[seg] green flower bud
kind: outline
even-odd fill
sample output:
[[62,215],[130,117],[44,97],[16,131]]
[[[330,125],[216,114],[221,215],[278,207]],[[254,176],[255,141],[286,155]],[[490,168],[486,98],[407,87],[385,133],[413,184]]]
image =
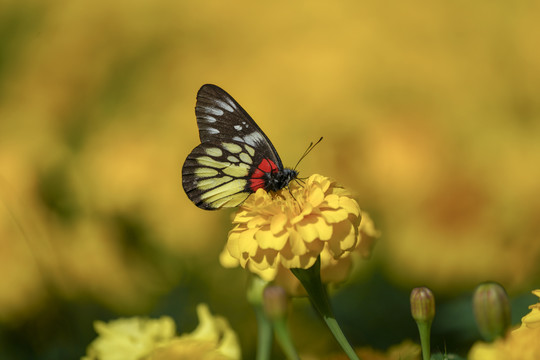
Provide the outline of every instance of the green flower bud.
[[505,290],[500,284],[490,282],[479,285],[476,289],[473,296],[473,309],[477,325],[482,336],[487,341],[492,341],[499,337],[504,337],[511,324],[511,314],[509,300]]
[[411,308],[411,312],[412,316],[416,322],[424,322],[431,323],[435,315],[435,301],[434,297],[432,293],[428,288],[424,287],[420,287],[412,290],[410,297]]

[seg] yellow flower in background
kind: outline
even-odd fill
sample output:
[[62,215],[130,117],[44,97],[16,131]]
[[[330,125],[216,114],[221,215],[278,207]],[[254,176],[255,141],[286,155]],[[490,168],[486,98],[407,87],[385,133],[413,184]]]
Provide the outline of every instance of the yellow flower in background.
[[231,329],[226,319],[219,316],[212,316],[206,304],[199,304],[196,309],[199,320],[199,325],[193,332],[176,336],[174,321],[169,317],[163,317],[159,319],[145,319],[136,317],[116,320],[106,323],[98,321],[94,324],[99,337],[91,343],[83,360],[126,360],[149,359],[157,360],[176,359],[231,360],[241,360],[241,351],[236,333]]
[[[491,343],[478,342],[471,348],[468,358],[472,360],[536,360],[540,359],[540,302],[530,306],[531,312],[522,318],[522,325],[511,332],[505,338],[499,339]],[[540,298],[540,290],[536,290],[532,293]]]
[[175,335],[176,328],[173,320],[169,317],[163,317],[156,319],[151,319],[136,317],[114,320],[107,323],[100,321],[94,322],[94,327],[99,336],[91,343],[87,350],[87,354],[82,360],[134,360],[141,359],[147,356],[158,346],[167,342],[172,339]]
[[196,308],[199,320],[199,326],[191,333],[182,335],[172,340],[167,344],[157,349],[153,352],[149,358],[153,360],[184,359],[223,360],[237,360],[241,359],[241,351],[238,339],[236,334],[230,327],[226,319],[219,316],[212,316],[206,305],[200,305]]
[[[289,268],[310,268],[320,254],[323,282],[344,281],[350,268],[349,255],[358,248],[363,256],[368,256],[377,233],[369,217],[363,220],[364,214],[350,192],[324,176],[312,174],[302,186],[291,182],[290,191],[284,188],[277,195],[261,190],[250,196],[239,209],[233,220],[234,228],[230,231],[227,244],[220,257],[221,264],[226,267],[243,266],[267,281],[282,279],[281,285],[290,290],[299,284],[289,272]],[[291,285],[286,278],[290,278],[296,285]]]
[[[522,323],[522,327],[525,326],[532,329],[540,328],[540,302],[537,303],[529,306],[530,312],[521,319]],[[540,299],[540,290],[535,290],[531,292]]]

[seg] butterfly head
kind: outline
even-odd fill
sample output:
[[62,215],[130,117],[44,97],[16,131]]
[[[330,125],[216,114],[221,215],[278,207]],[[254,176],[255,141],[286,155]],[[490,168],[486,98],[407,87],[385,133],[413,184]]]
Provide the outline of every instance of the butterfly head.
[[265,186],[265,190],[275,192],[284,188],[288,186],[288,185],[292,180],[296,179],[298,175],[298,171],[288,168],[284,168],[274,173],[266,173]]

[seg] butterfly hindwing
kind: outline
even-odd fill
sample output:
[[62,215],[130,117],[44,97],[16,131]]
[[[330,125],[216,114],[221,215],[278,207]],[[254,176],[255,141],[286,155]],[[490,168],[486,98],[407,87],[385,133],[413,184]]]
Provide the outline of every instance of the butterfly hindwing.
[[217,209],[223,207],[235,207],[242,203],[250,193],[246,191],[247,182],[246,178],[249,173],[251,167],[247,164],[239,161],[233,162],[236,158],[228,151],[222,148],[212,146],[210,143],[206,142],[197,146],[187,158],[184,164],[182,172],[184,189],[189,198],[198,206],[204,209]]
[[207,84],[201,87],[197,95],[196,112],[197,121],[201,143],[188,155],[182,170],[182,181],[185,192],[188,196],[198,207],[209,210],[225,207],[235,207],[241,204],[248,196],[258,188],[264,187],[263,174],[270,172],[277,172],[283,168],[280,158],[268,138],[247,113],[232,97],[219,87]]

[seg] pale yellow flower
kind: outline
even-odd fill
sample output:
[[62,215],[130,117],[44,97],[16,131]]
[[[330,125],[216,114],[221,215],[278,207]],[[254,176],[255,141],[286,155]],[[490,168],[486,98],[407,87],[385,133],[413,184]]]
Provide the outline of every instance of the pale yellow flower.
[[92,342],[88,348],[87,355],[81,360],[129,360],[148,359],[156,360],[179,359],[228,360],[241,360],[241,352],[237,336],[223,317],[217,316],[212,316],[206,305],[198,304],[197,311],[199,322],[198,327],[191,333],[175,336],[175,323],[170,317],[163,317],[159,319],[145,319],[136,317],[132,318],[115,320],[108,323],[97,321],[94,325],[99,336]]
[[169,317],[164,316],[158,319],[152,319],[136,317],[114,320],[107,323],[100,321],[94,322],[94,327],[99,336],[88,346],[87,354],[82,360],[134,360],[141,359],[149,355],[156,347],[169,341],[175,336],[175,325],[173,320]]
[[[540,302],[530,306],[531,312],[522,318],[522,322],[521,326],[515,329],[504,338],[499,339],[491,343],[478,342],[471,348],[468,358],[471,360],[536,360],[540,359]],[[540,297],[540,290],[536,290],[532,293]]]
[[212,316],[208,309],[205,305],[200,305],[196,308],[199,319],[199,326],[191,333],[182,335],[174,339],[167,344],[157,349],[149,358],[150,360],[187,359],[216,360],[237,360],[241,359],[241,351],[236,333],[230,327],[226,319],[219,316]]
[[227,244],[220,256],[221,264],[226,267],[235,267],[240,265],[268,281],[274,280],[290,292],[296,293],[300,282],[290,273],[289,268],[310,268],[320,254],[321,260],[321,275],[323,283],[344,281],[351,267],[351,252],[356,252],[363,257],[369,257],[375,239],[378,235],[369,216],[360,209],[350,192],[329,179],[320,175],[311,175],[303,185],[291,183],[290,190],[284,189],[276,194],[270,194],[261,189],[246,200],[233,219],[234,228],[230,232]]

